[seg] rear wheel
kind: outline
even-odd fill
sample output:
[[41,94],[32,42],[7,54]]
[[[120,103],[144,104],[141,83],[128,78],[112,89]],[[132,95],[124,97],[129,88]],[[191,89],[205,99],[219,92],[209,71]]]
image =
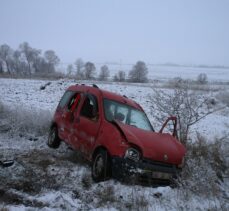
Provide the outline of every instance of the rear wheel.
[[110,158],[107,152],[108,151],[103,150],[99,150],[95,155],[93,159],[92,166],[92,177],[95,182],[98,182],[103,181],[110,178],[111,174],[111,163]]
[[58,148],[60,144],[60,140],[61,141],[58,135],[58,131],[56,126],[54,126],[50,128],[49,136],[48,137],[48,141],[47,143],[49,147],[54,148]]

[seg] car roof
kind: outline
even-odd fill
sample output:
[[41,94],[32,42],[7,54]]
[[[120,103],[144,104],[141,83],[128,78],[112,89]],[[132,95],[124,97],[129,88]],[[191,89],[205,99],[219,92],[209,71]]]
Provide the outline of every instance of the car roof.
[[90,92],[97,94],[95,95],[102,95],[103,98],[120,102],[121,103],[126,104],[135,108],[139,110],[142,110],[141,106],[134,101],[128,98],[124,95],[123,96],[109,91],[98,88],[96,85],[91,86],[85,85],[84,84],[80,85],[76,84],[76,85],[71,86],[66,90],[76,91],[87,92],[91,93]]

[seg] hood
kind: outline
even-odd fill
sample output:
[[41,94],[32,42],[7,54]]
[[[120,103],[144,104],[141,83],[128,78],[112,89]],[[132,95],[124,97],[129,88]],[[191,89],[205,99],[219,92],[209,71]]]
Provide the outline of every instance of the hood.
[[177,165],[181,163],[186,151],[184,146],[175,138],[171,135],[166,133],[159,133],[151,131],[148,131],[124,124],[116,121],[116,123],[118,126],[122,131],[126,138],[129,144],[130,143],[136,145],[142,150],[143,156],[145,158],[147,158],[151,160],[163,162]]

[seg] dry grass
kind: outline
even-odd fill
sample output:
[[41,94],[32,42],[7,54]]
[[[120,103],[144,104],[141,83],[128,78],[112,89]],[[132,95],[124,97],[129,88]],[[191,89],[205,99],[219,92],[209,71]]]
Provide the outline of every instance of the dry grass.
[[1,208],[0,206],[0,211],[8,211],[10,210],[6,207],[2,206]]
[[178,182],[181,187],[188,190],[197,195],[214,196],[218,196],[222,194],[221,183],[223,183],[226,172],[228,165],[225,158],[226,156],[223,151],[223,147],[227,147],[223,139],[216,139],[214,143],[208,143],[206,139],[202,136],[198,135],[195,143],[187,145],[187,154],[186,158],[187,162],[179,179]]
[[220,92],[216,97],[217,99],[221,101],[221,102],[229,107],[229,92],[223,91],[224,92]]
[[91,188],[92,184],[92,180],[91,176],[88,171],[84,171],[83,175],[82,173],[81,181],[83,188],[87,190]]
[[113,186],[109,185],[103,188],[97,188],[96,193],[95,193],[98,199],[97,206],[97,207],[101,207],[108,204],[113,203],[116,201],[115,193],[114,188]]
[[10,133],[13,135],[18,135],[22,137],[24,136],[28,136],[32,141],[36,141],[35,137],[38,136],[43,136],[48,134],[49,128],[51,122],[52,116],[50,112],[51,111],[43,110],[26,110],[20,107],[19,106],[13,109],[9,108],[7,108],[1,101],[0,104],[0,111],[1,119],[5,119],[5,124],[9,125]]

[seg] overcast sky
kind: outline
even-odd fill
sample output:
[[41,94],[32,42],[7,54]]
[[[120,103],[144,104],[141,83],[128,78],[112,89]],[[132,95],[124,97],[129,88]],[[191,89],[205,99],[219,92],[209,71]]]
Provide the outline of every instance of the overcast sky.
[[142,60],[148,63],[158,63],[171,62],[183,64],[210,64],[229,65],[229,0],[135,0],[36,0],[0,0],[0,45],[5,43],[16,49],[20,43],[26,41],[33,47],[43,50],[54,49],[63,62],[72,62],[79,57],[86,61],[88,60],[96,62],[114,61],[119,62],[120,60],[124,63],[133,63],[138,60]]

